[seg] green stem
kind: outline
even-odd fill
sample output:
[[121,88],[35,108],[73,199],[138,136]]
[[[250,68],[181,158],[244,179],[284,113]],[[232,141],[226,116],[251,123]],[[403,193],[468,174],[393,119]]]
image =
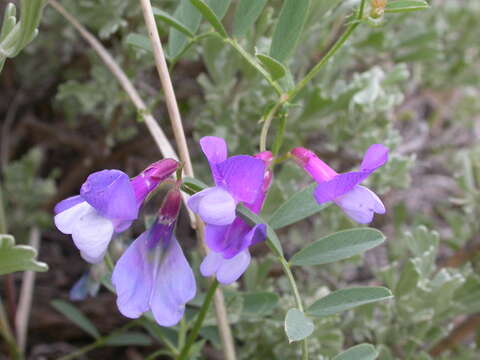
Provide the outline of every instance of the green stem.
[[3,198],[2,193],[1,182],[0,184],[0,234],[6,234],[7,232],[7,226],[5,213],[4,208]]
[[128,323],[117,330],[108,335],[100,337],[94,342],[81,348],[74,352],[66,355],[56,360],[67,360],[74,359],[95,349],[99,347],[105,346],[109,338],[114,335],[121,333],[127,330],[131,327],[137,325],[137,321],[134,320]]
[[[274,116],[279,107],[294,99],[304,88],[318,73],[346,42],[360,23],[365,5],[365,0],[361,0],[358,12],[356,18],[333,46],[329,50],[325,55],[307,74],[294,88],[286,94],[282,95],[276,104],[268,114],[263,125],[260,137],[260,151],[266,151],[266,140],[271,123]],[[280,146],[283,139],[283,134],[277,134],[278,143],[274,147],[277,151]],[[286,118],[284,123],[278,130],[283,131],[286,124]]]
[[282,95],[283,91],[276,81],[273,80],[268,72],[264,68],[260,66],[254,58],[248,52],[244,50],[241,46],[236,40],[231,38],[226,38],[225,42],[231,45],[238,53],[241,56],[253,67],[265,78],[270,85],[276,92],[278,95]]
[[113,272],[114,267],[114,263],[109,252],[107,251],[104,258],[105,263],[109,271]]
[[208,311],[214,295],[217,288],[219,284],[215,278],[211,284],[196,320],[183,348],[182,349],[179,356],[178,356],[177,360],[183,360],[187,359],[191,347],[195,341],[201,328]]
[[327,53],[307,74],[296,86],[296,87],[289,92],[289,100],[293,100],[298,94],[318,73],[324,66],[337,52],[345,43],[360,23],[364,9],[365,5],[365,0],[361,0],[358,12],[357,13],[356,20],[350,24],[350,25],[347,29],[338,40],[330,49]]
[[[287,262],[284,257],[279,257],[279,259],[285,274],[286,274],[294,294],[296,304],[299,310],[303,312],[304,310],[302,302],[298,288],[289,264]],[[309,356],[308,351],[308,342],[307,338],[302,340],[302,360],[308,360]]]
[[282,146],[285,133],[287,119],[287,115],[284,111],[282,114],[277,132],[272,149],[273,156],[277,156]]

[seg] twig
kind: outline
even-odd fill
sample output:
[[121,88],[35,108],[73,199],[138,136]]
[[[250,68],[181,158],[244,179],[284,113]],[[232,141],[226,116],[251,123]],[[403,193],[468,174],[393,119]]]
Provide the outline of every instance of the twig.
[[[169,72],[155,20],[150,0],[140,0],[154,55],[156,67],[158,72],[164,93],[167,107],[181,159],[184,163],[184,171],[187,176],[193,176],[193,170],[179,110]],[[222,342],[225,360],[234,360],[236,359],[234,346],[223,297],[220,289],[216,289],[214,300],[217,321]],[[203,237],[204,230],[202,221],[197,218],[196,226],[197,236]],[[206,253],[207,251],[202,238],[201,245]]]
[[450,350],[474,333],[480,326],[480,314],[474,314],[455,327],[449,335],[432,348],[429,352],[435,358],[444,352]]
[[176,143],[178,147],[180,158],[184,164],[185,172],[187,176],[193,176],[193,171],[185,135],[181,118],[173,87],[167,65],[162,46],[151,5],[150,0],[139,0],[142,6],[144,18],[148,31],[152,46],[156,66],[164,93],[166,104],[174,134]]
[[[29,318],[32,302],[36,272],[32,271],[27,271],[23,273],[21,290],[18,305],[15,321],[16,329],[16,334],[19,348],[23,352],[25,351]],[[32,227],[30,234],[30,246],[38,250],[40,245],[41,235],[39,229],[36,227]]]

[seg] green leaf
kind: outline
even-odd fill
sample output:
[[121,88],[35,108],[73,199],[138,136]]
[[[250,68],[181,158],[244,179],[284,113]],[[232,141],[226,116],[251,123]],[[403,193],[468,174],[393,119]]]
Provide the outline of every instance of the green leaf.
[[355,255],[360,254],[379,245],[384,242],[385,238],[381,232],[375,229],[367,228],[357,228],[338,232],[320,239],[310,244],[292,256],[289,262],[293,265],[307,266],[312,265],[317,265],[329,263],[348,258]]
[[409,259],[405,264],[401,273],[400,278],[396,285],[394,292],[395,296],[399,298],[400,297],[408,293],[416,288],[418,283],[420,279],[420,273],[412,259]]
[[283,257],[283,252],[280,241],[277,236],[275,232],[269,224],[259,216],[247,208],[242,204],[237,206],[236,212],[238,216],[239,216],[244,220],[250,225],[253,226],[259,224],[265,224],[267,229],[267,236],[266,240],[268,245],[275,254]]
[[224,17],[230,5],[231,1],[232,0],[206,0],[205,2],[216,15],[216,16],[220,21]]
[[69,303],[62,300],[53,300],[51,303],[54,308],[61,313],[71,321],[75,324],[93,337],[98,338],[100,337],[100,333],[91,321],[81,312],[76,307]]
[[138,332],[126,332],[128,333],[113,334],[107,337],[106,342],[105,340],[105,345],[112,346],[149,346],[153,343],[150,337],[142,333]]
[[296,47],[299,40],[309,13],[310,0],[284,0],[284,3],[280,12],[279,19],[274,31],[270,52],[270,56],[284,63],[290,56]]
[[335,356],[332,360],[375,360],[379,354],[375,347],[370,344],[361,344],[354,346],[343,352]]
[[[190,0],[181,0],[179,5],[173,15],[175,19],[186,27],[193,34],[195,34],[199,27],[201,20],[201,14],[190,2]],[[175,28],[172,27],[169,32],[168,47],[168,54],[170,58],[175,58],[180,55],[187,45],[190,38]]]
[[306,188],[296,193],[280,206],[271,216],[269,222],[274,229],[278,229],[295,223],[319,212],[327,207],[331,203],[319,205],[315,200],[313,196],[313,192],[317,184],[315,183],[310,185]]
[[48,265],[42,262],[36,261],[37,252],[33,247],[24,245],[15,245],[15,240],[13,236],[5,234],[0,234],[0,275],[2,275],[19,271],[28,271],[26,270],[43,272],[48,270]]
[[199,180],[195,178],[189,177],[183,177],[182,181],[182,190],[186,192],[191,195],[192,195],[208,187],[206,184]]
[[311,335],[314,330],[314,325],[311,319],[307,318],[303,312],[295,308],[291,308],[293,309],[288,310],[285,320],[285,331],[290,343],[302,340]]
[[235,37],[240,37],[244,36],[253,25],[260,15],[268,0],[241,0],[237,6],[235,13],[233,28],[233,33]]
[[426,1],[422,0],[398,0],[396,1],[389,1],[385,8],[385,13],[393,13],[406,12],[422,10],[428,9],[430,6]]
[[243,307],[243,311],[249,315],[262,315],[270,313],[276,306],[278,302],[279,298],[277,294],[269,292],[258,292],[254,293],[247,293],[243,295],[244,299]]
[[155,17],[156,20],[162,21],[173,27],[184,34],[188,37],[193,37],[195,36],[189,28],[183,24],[178,20],[177,19],[166,12],[154,7],[153,9],[153,13]]
[[276,80],[281,78],[284,77],[287,72],[287,70],[284,65],[273,58],[269,56],[264,54],[259,53],[255,55],[261,62],[263,66],[270,74],[273,80]]
[[135,48],[141,49],[148,52],[152,52],[151,42],[150,41],[148,37],[144,35],[133,33],[132,33],[127,36],[126,41],[127,45],[131,46]]
[[190,0],[193,6],[195,6],[206,19],[212,26],[222,37],[227,38],[228,35],[223,25],[217,15],[209,6],[209,5],[202,0]]
[[375,302],[392,298],[393,296],[390,290],[384,287],[352,287],[354,288],[343,289],[335,291],[313,303],[307,310],[307,314],[318,317],[322,317],[335,314],[363,305]]

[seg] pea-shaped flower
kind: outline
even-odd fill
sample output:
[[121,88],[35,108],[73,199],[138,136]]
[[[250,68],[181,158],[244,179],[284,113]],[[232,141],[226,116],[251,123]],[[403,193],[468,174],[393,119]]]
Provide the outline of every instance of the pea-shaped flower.
[[82,257],[90,263],[99,263],[103,258],[113,234],[125,231],[138,216],[139,209],[150,192],[155,189],[157,185],[168,177],[176,170],[178,163],[172,159],[165,159],[152,164],[136,177],[129,179],[128,175],[119,170],[104,170],[90,174],[82,186],[79,195],[68,198],[58,203],[55,207],[55,216],[54,221],[57,228],[64,234],[71,234],[76,247],[80,250]]
[[292,149],[291,153],[296,162],[307,172],[309,173],[318,184],[314,191],[314,196],[317,202],[321,204],[332,201],[336,203],[350,218],[359,223],[365,224],[370,223],[373,219],[374,213],[384,214],[386,210],[380,198],[373,192],[369,189],[359,184],[377,169],[385,164],[388,160],[388,149],[384,146],[380,144],[373,144],[367,150],[359,169],[361,170],[338,174],[311,151],[300,147]]
[[121,313],[128,318],[137,318],[147,311],[151,310],[157,323],[162,326],[172,326],[178,323],[185,311],[185,304],[195,296],[196,288],[194,275],[174,234],[175,224],[181,201],[181,196],[178,189],[171,189],[168,194],[159,212],[159,216],[150,229],[141,234],[128,248],[116,264],[112,276],[112,282],[117,294],[117,304]]
[[188,204],[191,209],[201,217],[206,224],[205,235],[206,244],[211,250],[202,263],[200,268],[202,275],[207,276],[215,275],[220,283],[227,284],[236,281],[243,273],[249,265],[251,258],[248,248],[253,245],[265,239],[266,226],[262,224],[252,227],[236,216],[235,209],[237,204],[241,202],[257,214],[261,210],[271,179],[271,173],[266,171],[266,165],[271,159],[271,154],[267,152],[260,154],[256,157],[245,155],[232,156],[227,158],[227,145],[223,139],[215,137],[205,137],[200,140],[201,147],[209,162],[213,178],[216,186],[204,190],[192,196]]

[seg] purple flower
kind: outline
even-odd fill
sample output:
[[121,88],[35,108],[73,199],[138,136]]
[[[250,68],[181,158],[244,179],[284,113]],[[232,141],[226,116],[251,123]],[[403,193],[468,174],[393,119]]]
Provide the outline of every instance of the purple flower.
[[162,326],[172,326],[178,323],[185,311],[185,304],[195,296],[196,288],[194,275],[174,234],[175,221],[180,207],[181,197],[179,189],[173,189],[168,193],[157,219],[151,228],[139,236],[128,248],[116,264],[112,276],[112,281],[117,294],[117,304],[121,313],[128,318],[137,318],[150,309],[157,323]]
[[384,146],[380,144],[373,144],[367,150],[360,166],[360,170],[346,173],[338,174],[320,159],[311,151],[307,149],[299,147],[292,150],[291,153],[298,164],[313,177],[318,184],[314,192],[314,196],[317,202],[321,204],[331,201],[335,202],[348,216],[359,223],[366,224],[371,222],[375,213],[384,214],[386,210],[380,198],[373,192],[367,188],[359,184],[377,169],[385,164],[388,160],[388,149]]
[[76,247],[80,250],[82,257],[90,263],[97,263],[102,260],[114,232],[124,232],[138,216],[139,209],[147,196],[157,185],[168,177],[176,170],[178,163],[172,159],[164,159],[151,165],[136,177],[130,180],[127,174],[119,170],[104,170],[91,174],[81,188],[79,195],[68,198],[58,203],[55,207],[55,225],[63,234],[71,234]]
[[265,152],[254,157],[246,155],[238,155],[227,158],[227,145],[223,139],[215,137],[205,137],[200,140],[200,145],[209,162],[214,180],[216,186],[204,190],[191,197],[188,203],[189,207],[202,218],[206,224],[205,235],[206,244],[211,250],[202,263],[200,268],[202,275],[207,276],[215,275],[220,283],[229,284],[237,280],[247,268],[251,259],[248,248],[253,245],[265,239],[266,226],[263,224],[252,227],[236,216],[235,209],[237,204],[241,202],[257,214],[261,210],[271,179],[271,172],[265,170],[272,157],[271,152]]

